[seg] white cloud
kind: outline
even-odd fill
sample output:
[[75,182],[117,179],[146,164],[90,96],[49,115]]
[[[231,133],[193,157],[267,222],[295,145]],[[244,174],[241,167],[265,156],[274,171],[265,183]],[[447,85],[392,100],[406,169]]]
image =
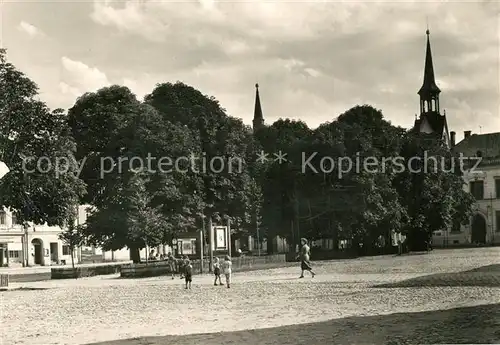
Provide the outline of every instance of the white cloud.
[[83,93],[76,88],[69,85],[64,82],[60,82],[59,85],[60,90],[63,94],[68,95],[70,95],[75,98],[80,96]]
[[64,70],[63,78],[67,81],[60,83],[60,90],[66,93],[78,94],[80,95],[86,92],[92,92],[111,84],[106,75],[95,67],[90,67],[82,62],[73,60],[67,57],[62,57],[61,60]]
[[33,25],[24,21],[21,21],[18,26],[18,29],[23,32],[27,34],[31,37],[39,36],[43,34],[42,31]]
[[[156,83],[182,81],[219,100],[230,115],[241,117],[249,124],[253,114],[255,83],[259,83],[266,124],[283,115],[302,119],[312,126],[331,119],[358,103],[370,102],[382,110],[385,116],[395,124],[410,126],[419,107],[417,92],[422,83],[426,40],[426,16],[429,23],[436,77],[442,90],[440,104],[447,110],[450,129],[459,132],[476,121],[500,131],[498,102],[499,60],[498,50],[499,38],[498,5],[494,2],[487,6],[483,3],[420,0],[399,2],[375,1],[279,1],[235,0],[231,1],[201,0],[195,1],[136,0],[132,1],[95,1],[92,9],[90,26],[84,18],[89,13],[71,8],[65,21],[29,19],[51,32],[60,46],[51,46],[43,59],[24,53],[22,69],[37,71],[32,76],[40,83],[43,93],[58,103],[61,99],[73,105],[75,96],[87,91],[94,91],[112,81],[128,86],[139,98],[152,91]],[[61,77],[47,66],[60,59],[63,54],[81,62],[65,58]],[[70,28],[67,21],[81,24]]]

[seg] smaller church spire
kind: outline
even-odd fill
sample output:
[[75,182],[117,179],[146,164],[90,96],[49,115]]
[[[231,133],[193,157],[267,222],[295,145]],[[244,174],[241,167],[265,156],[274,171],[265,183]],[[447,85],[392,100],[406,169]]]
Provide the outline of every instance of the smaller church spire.
[[255,85],[256,90],[255,103],[254,112],[253,125],[254,131],[262,127],[264,124],[263,114],[260,100],[259,89],[259,85],[257,82]]

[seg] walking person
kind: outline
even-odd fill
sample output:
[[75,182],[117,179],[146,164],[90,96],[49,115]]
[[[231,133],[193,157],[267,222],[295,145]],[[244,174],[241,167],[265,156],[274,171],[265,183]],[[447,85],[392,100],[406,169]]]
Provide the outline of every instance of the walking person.
[[403,240],[401,232],[397,232],[396,234],[396,238],[398,249],[398,254],[400,257],[403,253]]
[[168,261],[171,274],[172,281],[175,277],[176,267],[176,261],[172,253],[169,253],[168,256]]
[[310,248],[307,243],[309,242],[304,238],[301,238],[301,244],[302,246],[299,255],[296,257],[301,259],[301,276],[298,278],[304,278],[304,271],[309,271],[311,274],[313,279],[316,274],[312,271],[312,268],[310,262]]
[[228,288],[230,288],[232,271],[232,265],[231,258],[227,255],[226,255],[224,260],[222,263],[222,270],[225,276],[227,287]]
[[221,280],[221,271],[219,259],[218,257],[215,257],[214,260],[213,268],[215,277],[214,284],[214,286],[218,286],[217,281],[219,281],[220,286],[224,285]]
[[184,264],[184,269],[185,281],[185,285],[186,283],[185,289],[191,289],[192,277],[192,265],[189,259],[187,259]]

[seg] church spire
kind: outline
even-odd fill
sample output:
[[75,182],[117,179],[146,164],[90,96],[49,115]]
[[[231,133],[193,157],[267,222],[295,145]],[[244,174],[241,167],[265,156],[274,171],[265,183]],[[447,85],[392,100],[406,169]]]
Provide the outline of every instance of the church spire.
[[259,85],[255,83],[256,92],[255,103],[254,114],[253,123],[253,127],[254,131],[255,131],[262,127],[264,124],[263,114],[260,100],[259,89]]
[[423,82],[422,86],[418,92],[420,97],[421,109],[421,113],[425,113],[431,111],[435,111],[439,114],[439,95],[441,91],[437,85],[435,79],[432,56],[430,41],[430,34],[429,29],[426,30],[427,40],[426,55],[425,59],[424,76]]

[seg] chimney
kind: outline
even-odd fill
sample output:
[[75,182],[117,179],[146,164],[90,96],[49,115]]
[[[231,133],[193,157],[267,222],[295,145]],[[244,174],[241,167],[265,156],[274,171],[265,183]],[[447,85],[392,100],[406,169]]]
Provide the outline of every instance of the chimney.
[[456,142],[456,133],[455,131],[451,131],[450,134],[451,147],[454,147]]
[[464,131],[464,139],[466,139],[470,137],[471,133],[470,129],[469,131]]

